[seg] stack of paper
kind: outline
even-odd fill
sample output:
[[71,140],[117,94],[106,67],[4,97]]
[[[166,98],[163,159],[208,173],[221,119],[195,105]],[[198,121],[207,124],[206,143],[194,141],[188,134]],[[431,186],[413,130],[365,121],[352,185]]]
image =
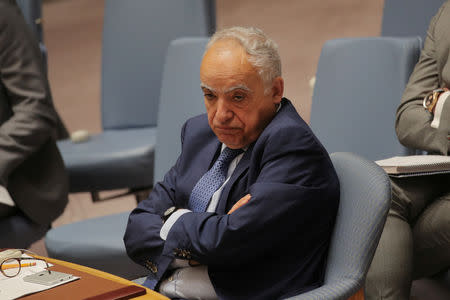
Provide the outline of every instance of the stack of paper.
[[400,177],[407,176],[413,176],[430,175],[444,173],[450,173],[450,156],[434,155],[415,155],[411,156],[398,156],[382,160],[375,161],[378,165],[382,167],[389,175],[394,176]]
[[[51,285],[46,285],[34,283],[27,282],[22,279],[25,277],[46,270],[47,265],[44,261],[36,259],[37,260],[26,260],[26,263],[36,262],[36,265],[28,267],[22,267],[20,273],[16,276],[11,278],[4,276],[0,271],[0,299],[5,300],[15,299],[26,295],[49,289],[62,284],[75,280],[80,278],[74,276],[69,280],[63,282],[59,282]],[[29,255],[23,254],[22,257],[30,257]]]

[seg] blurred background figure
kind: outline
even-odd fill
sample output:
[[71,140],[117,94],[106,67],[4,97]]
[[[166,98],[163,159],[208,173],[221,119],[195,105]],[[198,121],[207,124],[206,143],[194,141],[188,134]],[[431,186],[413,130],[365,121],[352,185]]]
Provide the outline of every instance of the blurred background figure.
[[[392,188],[392,204],[380,242],[367,277],[366,288],[367,299],[385,299],[406,300],[410,298],[412,280],[435,275],[442,271],[446,272],[450,265],[450,174],[433,175],[413,177],[391,178]],[[446,1],[436,15],[431,21],[420,58],[410,78],[397,111],[396,126],[397,135],[401,143],[409,148],[423,150],[431,154],[450,155],[450,104],[448,88],[450,87],[450,66],[449,62],[450,40],[449,32],[450,22],[450,1]]]
[[[20,231],[13,232],[20,227],[16,224],[17,216],[24,218],[29,226],[43,229],[48,229],[53,221],[63,212],[68,200],[67,195],[68,191],[67,180],[62,159],[56,146],[57,132],[65,133],[65,128],[58,128],[61,124],[54,107],[38,43],[26,23],[19,9],[14,0],[0,0],[0,247],[20,247],[29,246],[30,241],[20,241]],[[35,240],[40,238],[36,235]]]

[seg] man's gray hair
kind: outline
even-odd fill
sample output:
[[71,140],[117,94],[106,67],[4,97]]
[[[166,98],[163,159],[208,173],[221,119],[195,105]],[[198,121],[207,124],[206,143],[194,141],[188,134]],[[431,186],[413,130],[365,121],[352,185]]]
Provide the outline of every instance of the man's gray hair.
[[253,27],[237,27],[237,26],[218,31],[211,37],[206,47],[206,51],[217,41],[225,39],[232,39],[236,41],[241,45],[248,55],[248,60],[252,66],[256,68],[266,87],[266,93],[270,91],[272,80],[281,75],[281,62],[277,44],[272,40],[260,29]]

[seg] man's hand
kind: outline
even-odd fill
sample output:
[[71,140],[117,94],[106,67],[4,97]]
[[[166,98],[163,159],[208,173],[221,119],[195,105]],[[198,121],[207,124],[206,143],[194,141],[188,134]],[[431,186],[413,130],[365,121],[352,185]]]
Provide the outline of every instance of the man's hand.
[[233,213],[233,212],[247,203],[248,203],[251,198],[251,196],[252,195],[248,194],[243,197],[237,202],[235,203],[228,213],[229,214]]

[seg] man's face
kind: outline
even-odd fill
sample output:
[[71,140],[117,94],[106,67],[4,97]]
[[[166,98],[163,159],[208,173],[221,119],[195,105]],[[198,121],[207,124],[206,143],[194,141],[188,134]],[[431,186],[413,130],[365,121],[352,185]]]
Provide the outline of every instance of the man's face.
[[220,40],[213,44],[205,54],[201,65],[200,76],[209,125],[220,141],[229,147],[234,149],[246,147],[257,139],[261,133],[274,116],[278,105],[281,101],[283,90],[283,81],[281,77],[276,78],[269,93],[264,93],[265,86],[256,69],[249,63],[244,49],[234,40]]

